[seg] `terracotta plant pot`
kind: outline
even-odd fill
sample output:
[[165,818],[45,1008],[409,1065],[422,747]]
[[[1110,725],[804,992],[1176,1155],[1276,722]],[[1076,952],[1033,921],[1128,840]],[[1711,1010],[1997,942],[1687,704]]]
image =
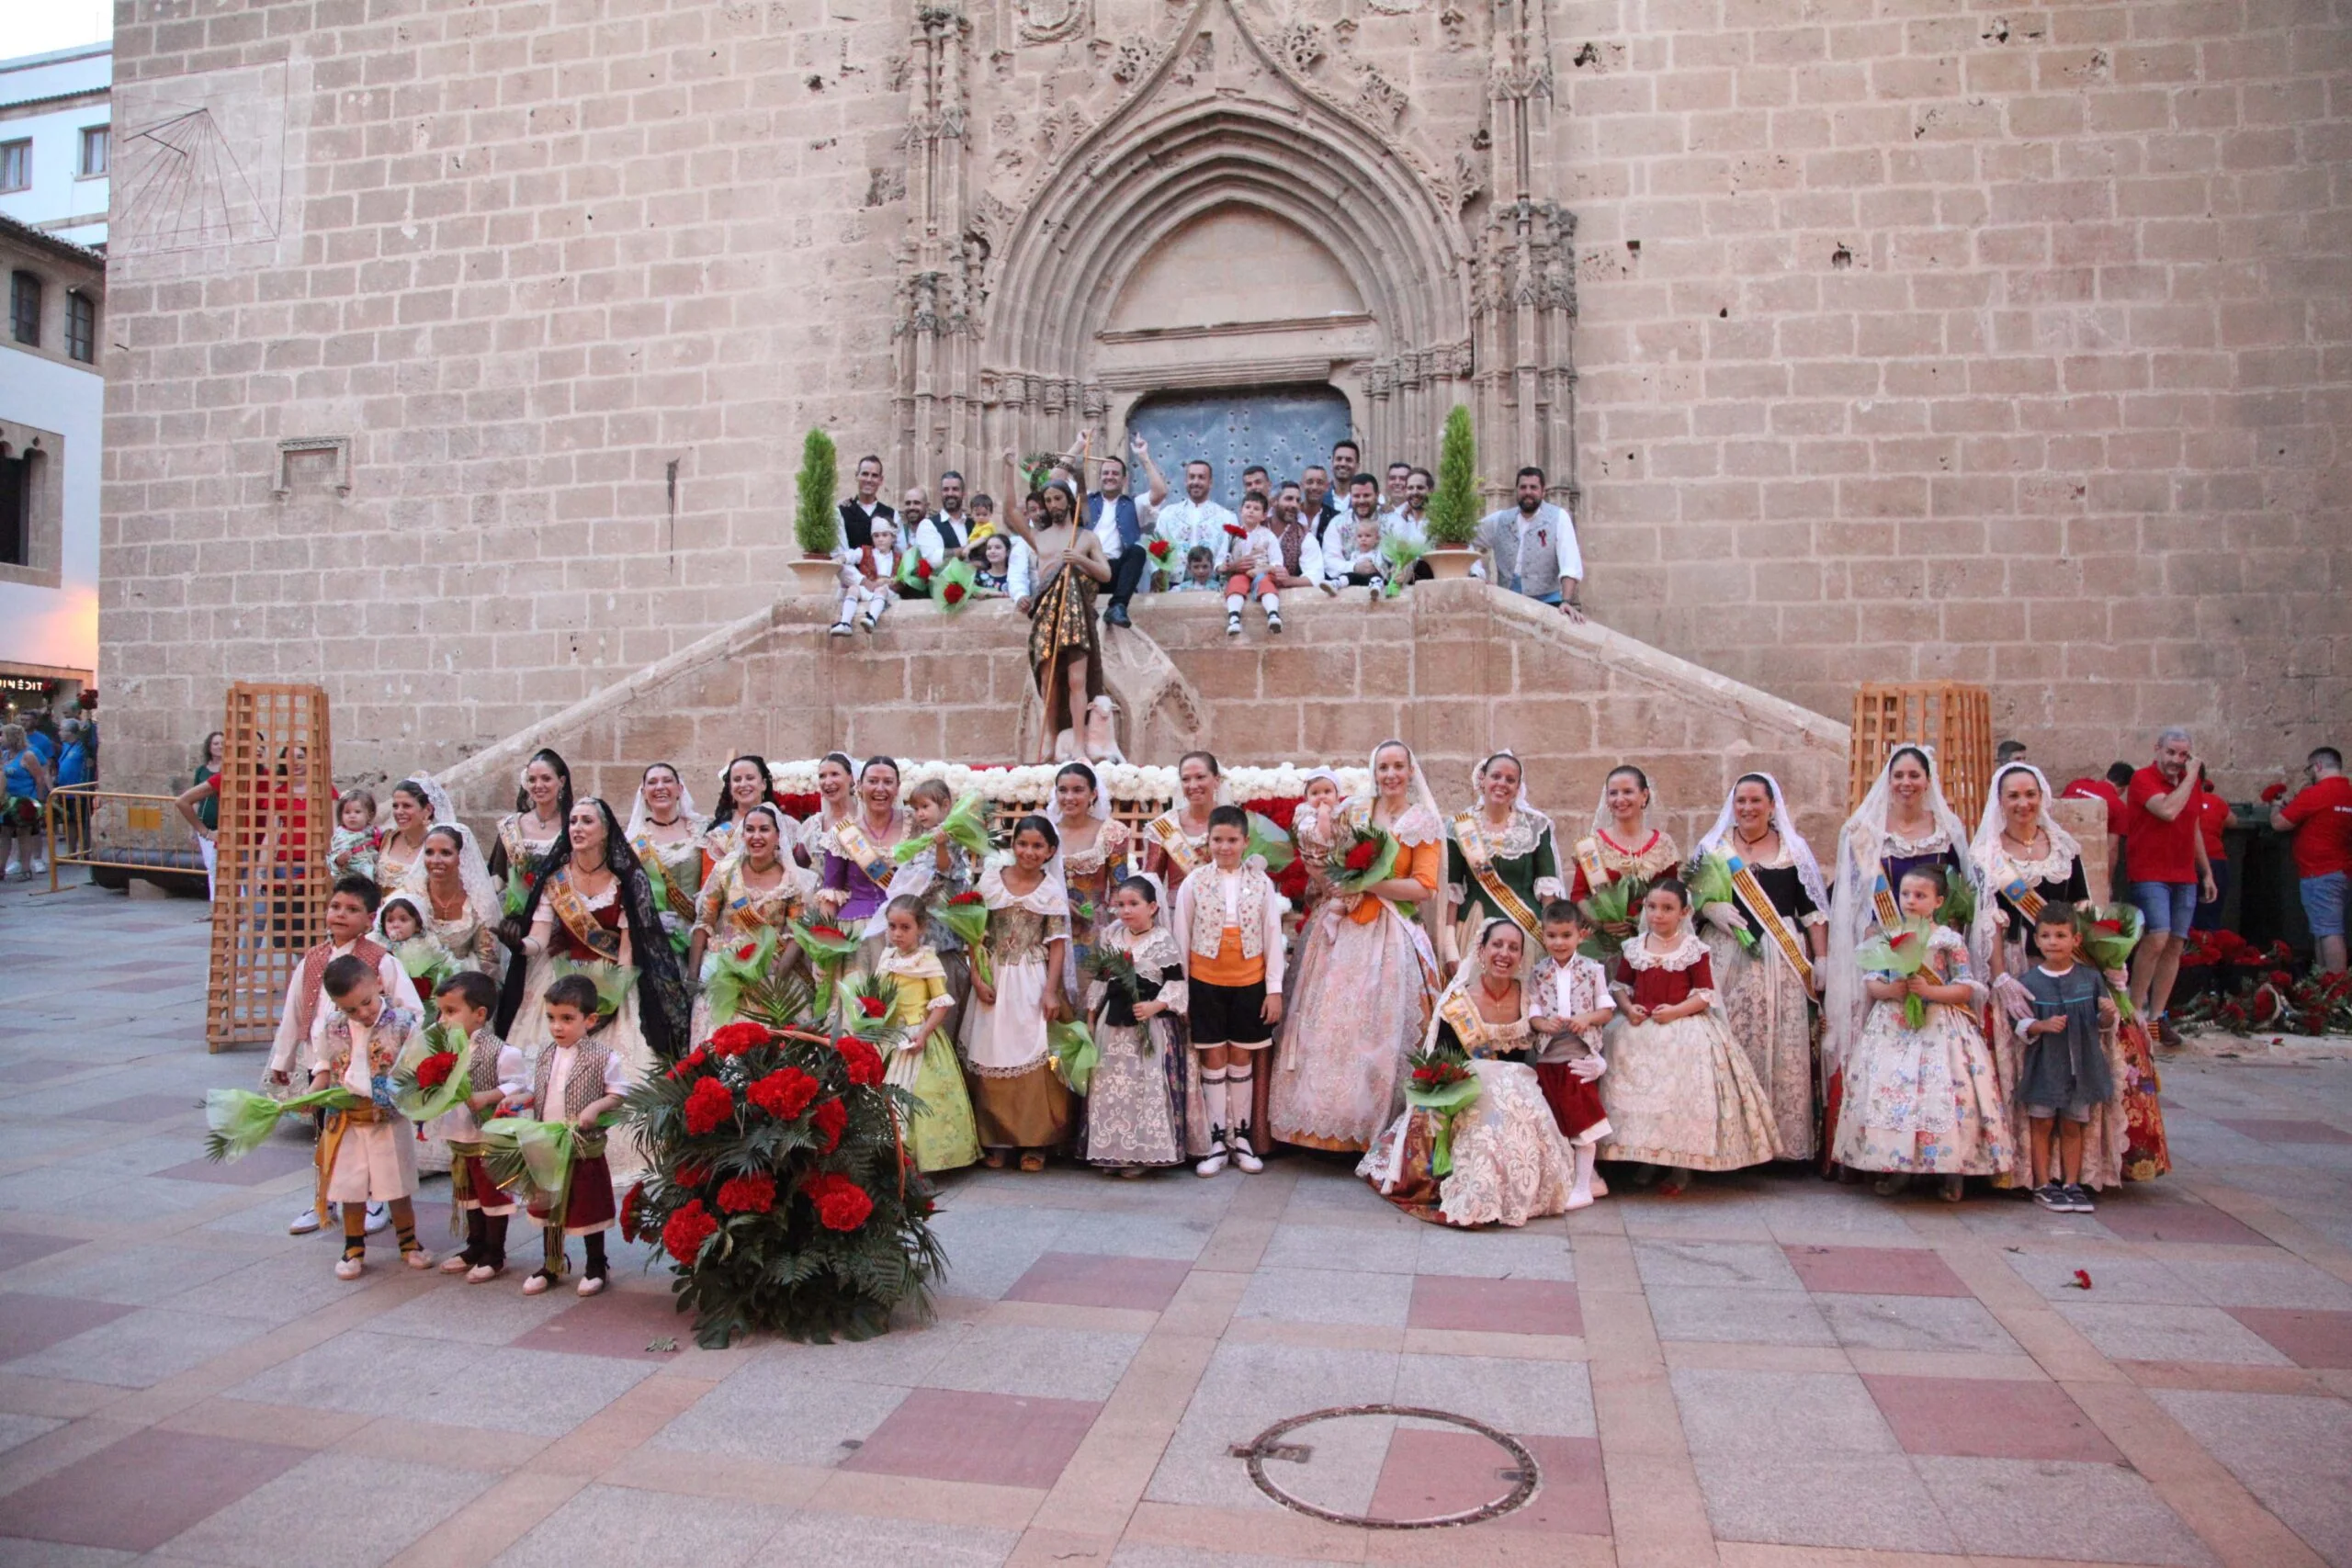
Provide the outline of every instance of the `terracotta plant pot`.
[[1451,548],[1439,547],[1430,549],[1424,557],[1437,580],[1464,580],[1470,577],[1472,566],[1482,558],[1482,552],[1472,548]]
[[789,560],[793,592],[803,596],[820,596],[838,595],[841,591],[838,563],[830,557],[804,557]]

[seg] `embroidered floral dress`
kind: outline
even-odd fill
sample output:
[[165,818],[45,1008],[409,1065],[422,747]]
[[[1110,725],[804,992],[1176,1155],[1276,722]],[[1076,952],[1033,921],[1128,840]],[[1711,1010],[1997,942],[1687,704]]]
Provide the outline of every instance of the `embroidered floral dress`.
[[[1752,946],[1708,924],[1704,938],[1720,985],[1727,1028],[1747,1055],[1769,1099],[1781,1157],[1809,1159],[1815,1154],[1818,1121],[1815,1106],[1815,1005],[1805,984],[1754,913],[1734,905]],[[1810,961],[1807,933],[1829,919],[1807,892],[1784,839],[1770,863],[1742,855],[1767,899]]]
[[989,910],[987,944],[996,999],[987,1003],[976,991],[966,1011],[963,1045],[979,1138],[984,1148],[1048,1150],[1069,1141],[1075,1103],[1050,1059],[1047,1032],[1048,946],[1069,942],[1069,905],[1061,886],[1046,875],[1027,894],[1015,894],[1003,883],[1003,863],[991,861],[981,872],[978,887]]
[[1566,1212],[1574,1177],[1574,1155],[1561,1134],[1531,1064],[1536,1043],[1525,1016],[1525,990],[1518,991],[1521,1017],[1501,1024],[1480,1017],[1472,998],[1476,980],[1449,991],[1440,1005],[1437,1042],[1464,1051],[1479,1086],[1476,1100],[1450,1118],[1451,1169],[1442,1177],[1433,1169],[1440,1113],[1409,1107],[1394,1120],[1356,1168],[1384,1197],[1418,1219],[1464,1227],[1497,1224],[1516,1227],[1534,1218]]
[[630,842],[641,863],[658,874],[657,895],[661,922],[674,949],[682,957],[687,952],[701,886],[705,876],[704,839],[708,825],[703,818],[681,818],[686,833],[675,840],[658,840],[650,829],[638,833]]
[[488,870],[503,885],[509,876],[519,875],[535,884],[549,853],[565,830],[561,822],[542,839],[531,836],[535,820],[529,813],[512,813],[502,818],[495,832]]
[[[1542,903],[1565,895],[1551,822],[1526,809],[1514,807],[1508,824],[1498,830],[1476,810],[1456,816],[1449,829],[1446,870],[1447,889],[1465,953],[1469,939],[1487,918],[1513,919],[1532,942],[1538,937]],[[1489,877],[1518,901],[1519,910],[1536,919],[1533,925],[1506,905],[1486,885]]]
[[1591,897],[1596,871],[1601,883],[1612,884],[1632,876],[1648,884],[1677,874],[1680,854],[1673,839],[1662,830],[1651,829],[1638,847],[1621,845],[1607,829],[1597,829],[1591,837],[1577,841],[1574,854],[1574,874],[1568,896],[1579,904]]
[[[1180,1027],[1187,998],[1182,960],[1175,936],[1157,926],[1138,937],[1119,922],[1102,934],[1102,946],[1129,957],[1136,971],[1142,1000],[1165,1002],[1170,1010],[1138,1022],[1110,1000],[1105,981],[1091,979],[1087,991],[1088,1011],[1100,1055],[1087,1100],[1086,1156],[1091,1163],[1118,1168],[1171,1166],[1185,1160],[1182,1058],[1186,1054]],[[1113,1022],[1114,1013],[1125,1015],[1131,1021]]]
[[[1721,1011],[1706,945],[1687,927],[1673,944],[1659,951],[1646,933],[1628,941],[1619,953],[1611,981],[1619,1010],[1603,1032],[1609,1069],[1599,1082],[1611,1131],[1600,1146],[1600,1156],[1703,1171],[1730,1171],[1767,1161],[1778,1156],[1770,1100],[1746,1053],[1734,1042]],[[1631,1005],[1651,1010],[1680,1004],[1695,995],[1708,1001],[1705,1010],[1667,1021],[1631,1022],[1626,1010]]]
[[903,1134],[907,1150],[920,1170],[927,1172],[962,1168],[976,1163],[980,1155],[972,1107],[954,1045],[943,1024],[919,1044],[914,1043],[928,1021],[945,1015],[953,1007],[939,956],[926,946],[907,954],[887,945],[877,959],[876,971],[898,987],[896,1023],[906,1032],[904,1042],[892,1053],[886,1070],[886,1083],[914,1094],[919,1107],[908,1120]]
[[407,897],[425,914],[425,932],[449,955],[460,969],[476,970],[498,980],[503,974],[504,950],[498,942],[492,926],[484,920],[461,891],[448,907],[438,902],[428,889],[408,890]]
[[[1128,828],[1115,819],[1102,820],[1095,842],[1085,851],[1062,851],[1065,882],[1072,908],[1073,958],[1064,977],[1074,1010],[1082,1010],[1079,1006],[1084,988],[1084,967],[1107,930],[1118,924],[1109,906],[1115,868],[1125,863],[1132,837]],[[1092,919],[1084,919],[1076,912],[1080,902],[1091,907]]]
[[1833,1151],[1835,1160],[1852,1168],[1892,1173],[1993,1175],[2011,1169],[2015,1156],[1998,1071],[1976,1021],[1986,989],[1971,973],[1965,942],[1958,933],[1939,926],[1929,941],[1929,964],[1949,982],[1966,985],[1972,1000],[1965,1006],[1929,1002],[1922,1028],[1908,1029],[1902,999],[1871,1001],[1860,1035],[1844,1067],[1843,1104]]
[[[716,975],[718,956],[755,940],[765,931],[774,931],[777,938],[769,971],[771,977],[780,976],[800,961],[799,950],[789,933],[789,921],[806,913],[810,883],[808,874],[788,862],[779,862],[780,877],[773,887],[753,886],[740,856],[729,856],[702,882],[696,900],[694,928],[707,938],[701,985],[706,987]],[[698,990],[693,1006],[690,1038],[696,1045],[706,1042],[720,1024],[711,1017],[707,990]]]
[[[1368,896],[1356,899],[1327,898],[1300,935],[1297,964],[1290,980],[1269,1109],[1273,1134],[1282,1141],[1330,1150],[1355,1151],[1368,1148],[1393,1120],[1402,1064],[1424,1040],[1438,988],[1437,962],[1420,925],[1387,899]],[[1403,850],[1394,875],[1417,881],[1429,896],[1439,886],[1445,848],[1442,825],[1427,807],[1415,804],[1389,828]],[[1350,823],[1362,823],[1372,814],[1373,800],[1358,796],[1344,808]]]
[[402,846],[394,832],[384,831],[374,851],[372,874],[381,894],[387,896],[401,888],[407,880],[411,869],[422,857],[423,833],[415,846]]

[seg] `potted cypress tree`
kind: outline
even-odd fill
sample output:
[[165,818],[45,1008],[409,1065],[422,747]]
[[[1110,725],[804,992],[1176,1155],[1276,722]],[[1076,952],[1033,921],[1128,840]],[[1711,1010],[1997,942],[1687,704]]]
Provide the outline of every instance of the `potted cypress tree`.
[[802,461],[797,477],[794,536],[802,555],[789,562],[796,592],[807,595],[831,595],[839,592],[838,566],[833,557],[842,538],[835,492],[837,479],[837,452],[831,438],[822,429],[811,428],[805,437]]
[[1436,579],[1466,579],[1479,556],[1475,545],[1478,524],[1474,439],[1471,418],[1466,407],[1456,405],[1448,414],[1443,430],[1437,482],[1428,505],[1426,533],[1430,547],[1426,557]]

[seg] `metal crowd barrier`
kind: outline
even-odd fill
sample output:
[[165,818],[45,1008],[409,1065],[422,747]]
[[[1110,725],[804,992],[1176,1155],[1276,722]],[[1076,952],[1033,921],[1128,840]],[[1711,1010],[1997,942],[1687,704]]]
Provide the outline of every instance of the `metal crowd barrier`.
[[73,866],[146,874],[152,878],[187,877],[202,881],[207,868],[194,831],[177,810],[175,796],[105,790],[94,784],[55,786],[43,807],[43,834],[47,851],[51,893],[58,892],[60,867]]

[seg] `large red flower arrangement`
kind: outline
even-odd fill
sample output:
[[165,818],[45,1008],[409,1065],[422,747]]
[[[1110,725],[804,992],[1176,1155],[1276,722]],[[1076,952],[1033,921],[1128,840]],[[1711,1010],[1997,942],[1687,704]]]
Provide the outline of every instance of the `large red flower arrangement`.
[[660,1238],[681,1310],[695,1313],[697,1341],[717,1348],[760,1328],[807,1339],[861,1338],[887,1331],[900,1307],[928,1312],[928,1290],[944,1263],[928,1226],[933,1194],[903,1156],[899,1121],[913,1107],[910,1095],[883,1084],[884,1053],[899,1037],[886,1023],[870,1040],[810,1030],[808,987],[796,979],[776,992],[792,1005],[786,1017],[752,1015],[730,1025],[631,1092],[627,1109],[654,1166],[626,1204],[631,1235]]

